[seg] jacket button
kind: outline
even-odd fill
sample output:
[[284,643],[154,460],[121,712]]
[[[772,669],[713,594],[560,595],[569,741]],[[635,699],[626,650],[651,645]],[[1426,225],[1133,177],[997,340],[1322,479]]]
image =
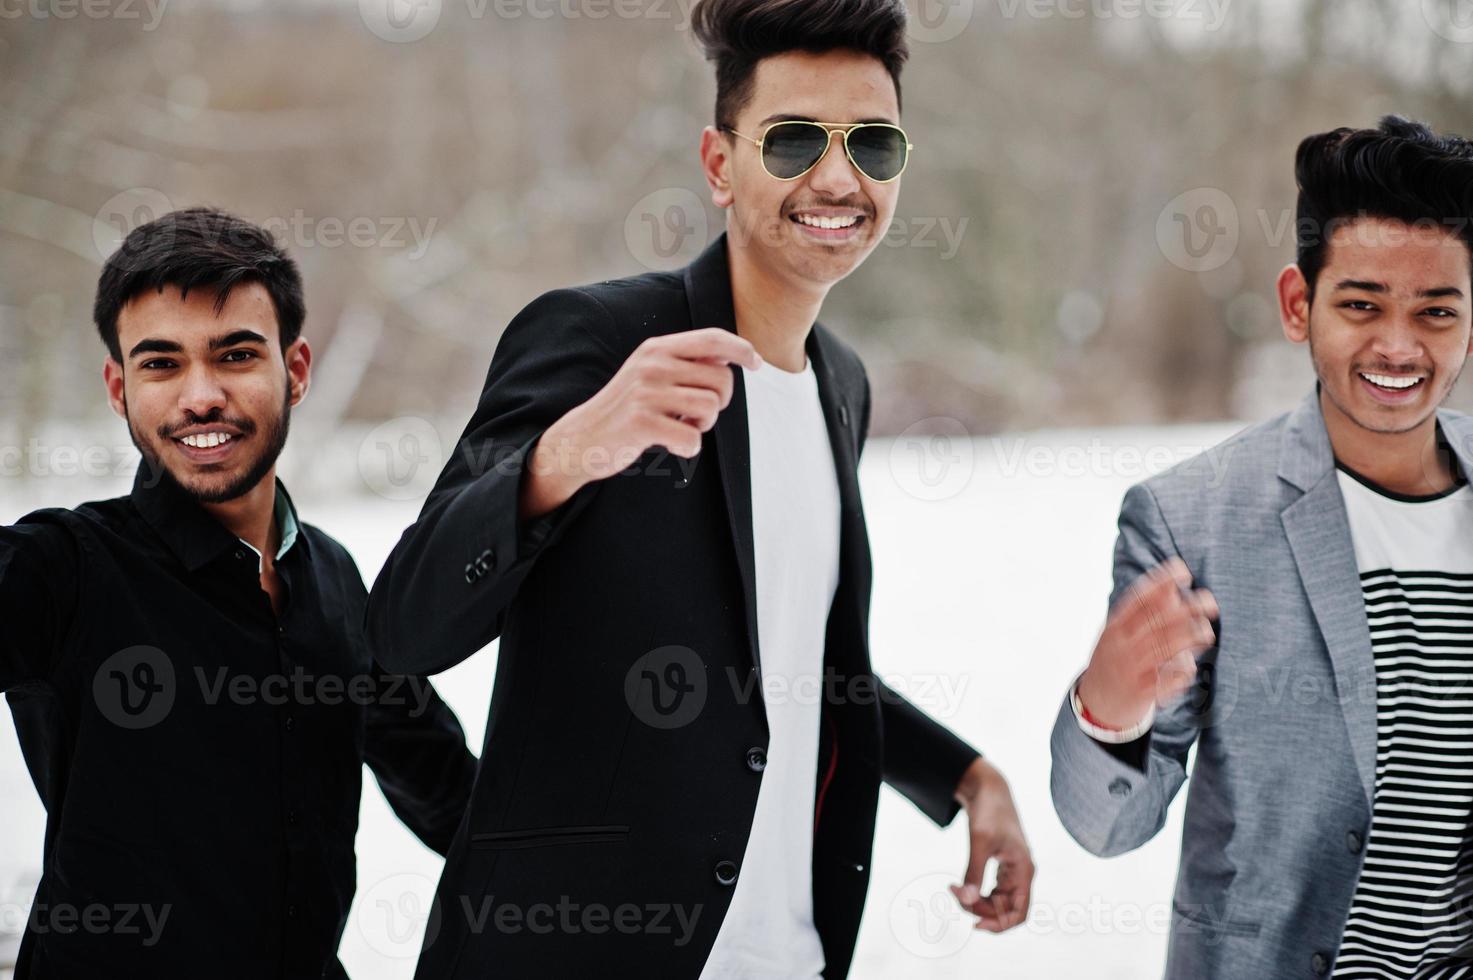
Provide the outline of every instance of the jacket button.
[[746,758],[746,764],[749,769],[754,772],[762,772],[765,768],[767,759],[765,751],[760,745],[747,749]]
[[1330,964],[1328,958],[1324,953],[1316,952],[1311,959],[1311,965],[1313,972],[1317,975],[1324,975],[1328,973]]
[[1354,831],[1347,832],[1346,841],[1347,847],[1350,853],[1357,854],[1361,852],[1363,845],[1363,838],[1358,832]]
[[496,562],[494,550],[488,549],[477,558],[475,564],[476,568],[483,574],[488,574],[491,570],[495,568]]
[[1118,777],[1109,784],[1108,790],[1111,796],[1118,799],[1123,799],[1131,794],[1132,790],[1130,783],[1126,779]]
[[468,584],[475,584],[480,577],[480,573],[477,569],[473,562],[465,566],[465,579]]
[[723,886],[729,887],[735,884],[738,874],[738,866],[730,860],[724,860],[717,863],[715,867],[715,877],[717,882]]

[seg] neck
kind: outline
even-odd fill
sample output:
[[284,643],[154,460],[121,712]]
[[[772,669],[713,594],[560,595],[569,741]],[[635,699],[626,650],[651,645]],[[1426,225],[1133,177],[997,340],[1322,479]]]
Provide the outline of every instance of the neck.
[[280,531],[275,522],[276,482],[274,468],[248,492],[230,501],[203,504],[204,509],[234,536],[252,545],[269,561],[279,546]]
[[1361,426],[1338,408],[1322,389],[1319,398],[1334,456],[1338,461],[1379,486],[1395,493],[1417,496],[1443,493],[1457,482],[1457,473],[1448,454],[1440,451],[1437,441],[1437,420],[1435,412],[1413,429],[1400,432],[1377,432]]
[[827,288],[803,289],[765,269],[747,250],[729,245],[729,262],[737,333],[752,344],[766,363],[789,372],[801,372],[806,366],[805,344],[827,293]]

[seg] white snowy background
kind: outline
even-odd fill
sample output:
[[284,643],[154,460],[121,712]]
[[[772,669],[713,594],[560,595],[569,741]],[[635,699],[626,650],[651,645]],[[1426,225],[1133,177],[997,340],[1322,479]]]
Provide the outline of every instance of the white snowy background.
[[[1053,812],[1048,790],[1050,729],[1063,693],[1086,659],[1106,615],[1117,507],[1127,486],[1223,439],[1239,424],[1142,429],[1057,431],[982,438],[916,436],[870,442],[860,472],[876,568],[871,645],[876,669],[936,717],[983,750],[1008,775],[1039,869],[1029,921],[1001,937],[973,930],[945,889],[966,867],[967,837],[963,819],[941,831],[889,788],[882,793],[871,883],[852,976],[857,980],[928,977],[1012,980],[1088,975],[1095,980],[1141,980],[1161,976],[1179,839],[1181,799],[1158,838],[1132,854],[1106,861],[1089,856],[1070,839]],[[372,779],[367,776],[358,838],[359,886],[340,956],[354,980],[411,978],[424,918],[441,862],[396,821]],[[13,949],[40,866],[44,815],[8,724],[0,728],[0,964]],[[387,487],[364,454],[359,469],[375,494],[296,494],[303,517],[346,543],[370,582],[422,499]],[[434,680],[477,748],[482,740],[497,652],[495,644]],[[0,521],[11,522],[32,508],[125,493],[130,481],[121,473],[112,479],[52,477],[6,488],[0,499]]]

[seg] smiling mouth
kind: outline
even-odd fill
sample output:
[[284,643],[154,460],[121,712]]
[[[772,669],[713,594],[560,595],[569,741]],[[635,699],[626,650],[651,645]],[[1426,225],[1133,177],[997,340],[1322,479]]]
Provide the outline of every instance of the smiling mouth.
[[180,437],[171,437],[171,441],[185,456],[195,462],[210,463],[218,462],[232,454],[236,445],[245,439],[245,434],[222,430],[207,430]]
[[1358,372],[1360,377],[1375,388],[1390,394],[1403,394],[1421,385],[1426,380],[1424,375],[1392,375],[1364,372]]
[[865,215],[823,215],[800,211],[790,214],[788,220],[800,226],[809,234],[824,238],[849,238],[868,220]]

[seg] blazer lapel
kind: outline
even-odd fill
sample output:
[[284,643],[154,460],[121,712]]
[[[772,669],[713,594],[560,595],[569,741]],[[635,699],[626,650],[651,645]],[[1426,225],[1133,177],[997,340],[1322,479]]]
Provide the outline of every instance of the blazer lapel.
[[[835,368],[836,358],[827,350],[823,328],[815,324],[805,344],[807,354],[813,361],[840,491],[841,516],[840,592],[868,587],[855,576],[863,576],[868,566],[867,540],[857,474],[856,428],[860,423],[856,393],[844,384]],[[754,665],[761,671],[756,614],[756,596],[751,479],[750,439],[743,372],[735,367],[732,402],[720,415],[711,435],[724,494],[728,520],[742,583],[748,645]],[[721,236],[684,270],[684,279],[693,329],[718,326],[736,332],[725,235]]]
[[[743,371],[733,366],[734,384],[731,403],[719,416],[711,434],[722,484],[728,519],[741,579],[748,645],[753,664],[761,678],[761,666],[757,638],[756,603],[750,461],[750,444]],[[724,233],[702,253],[683,273],[693,329],[720,327],[736,333],[725,237]]]
[[1358,569],[1348,519],[1316,390],[1292,415],[1281,445],[1279,476],[1305,492],[1284,510],[1281,517],[1304,589],[1329,652],[1352,751],[1369,807],[1374,799],[1375,756],[1377,743],[1374,657]]
[[846,388],[834,369],[834,358],[827,349],[828,336],[824,328],[815,323],[806,345],[807,353],[814,363],[821,403],[831,444],[840,492],[841,515],[841,566],[840,589],[844,589],[852,573],[865,567],[867,560],[867,541],[857,469],[857,428],[861,423],[855,392]]

